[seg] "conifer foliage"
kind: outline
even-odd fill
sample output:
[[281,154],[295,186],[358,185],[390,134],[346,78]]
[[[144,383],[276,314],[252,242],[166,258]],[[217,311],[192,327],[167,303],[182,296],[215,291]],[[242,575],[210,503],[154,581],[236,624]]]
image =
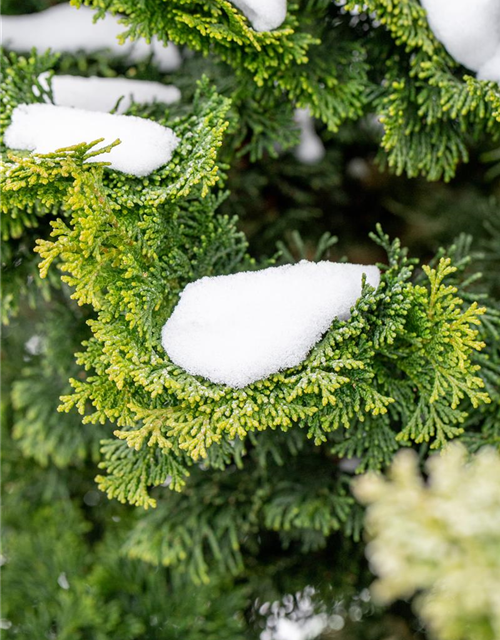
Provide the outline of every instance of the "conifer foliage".
[[[90,0],[86,4],[122,14],[127,37],[158,36],[220,58],[234,69],[240,92],[253,84],[256,100],[273,100],[275,110],[285,99],[300,107],[306,107],[332,131],[336,131],[347,118],[358,118],[366,113],[376,114],[384,125],[382,144],[386,160],[395,171],[413,176],[422,174],[433,180],[452,177],[459,162],[468,160],[469,140],[486,136],[499,139],[500,103],[498,83],[477,80],[465,73],[437,41],[428,24],[425,11],[417,0],[400,3],[389,0],[374,0],[366,3],[348,2],[331,3],[325,0],[290,5],[286,20],[277,31],[260,33],[254,31],[246,18],[227,0],[206,3],[199,0],[183,1],[148,0],[139,6],[133,0],[114,2]],[[380,26],[365,34],[362,21],[374,21]],[[361,14],[361,20],[350,13]]]
[[[498,520],[500,512],[497,488],[500,483],[500,457],[495,449],[483,449],[473,460],[468,460],[466,449],[454,443],[443,457],[429,460],[427,468],[431,481],[427,488],[422,484],[413,452],[401,452],[392,465],[389,481],[368,475],[356,484],[356,494],[369,505],[367,525],[373,539],[370,547],[379,577],[375,587],[378,598],[385,600],[409,594],[418,589],[424,591],[416,603],[423,617],[437,636],[453,640],[469,636],[482,640],[494,640],[500,630],[498,608],[492,595],[498,591]],[[412,527],[416,532],[408,538],[404,533]],[[437,555],[434,550],[437,543],[442,553]],[[402,572],[400,566],[413,565]],[[442,504],[447,502],[448,508],[443,511]],[[396,574],[391,567],[399,567]]]
[[[500,326],[496,173],[488,185],[476,150],[495,159],[500,132],[500,86],[473,77],[446,52],[429,27],[425,11],[417,0],[391,0],[289,2],[285,21],[274,31],[258,31],[230,0],[87,0],[99,20],[108,12],[121,16],[124,38],[173,42],[181,48],[183,67],[165,76],[151,59],[135,63],[103,51],[60,54],[47,51],[2,52],[2,114],[0,118],[2,213],[2,318],[5,324],[3,415],[5,423],[7,604],[3,616],[19,637],[35,637],[37,630],[67,638],[254,638],[279,639],[276,629],[290,612],[273,605],[276,620],[265,619],[271,603],[312,588],[323,631],[342,620],[346,639],[366,639],[366,620],[381,639],[394,630],[365,594],[370,578],[362,558],[363,508],[351,490],[353,473],[385,472],[400,449],[416,449],[420,461],[458,439],[473,452],[485,445],[498,447],[500,416]],[[161,343],[161,333],[186,285],[200,278],[255,270],[305,259],[377,262],[382,277],[376,289],[365,282],[348,320],[336,319],[301,363],[238,389],[189,374],[170,360]],[[103,136],[44,154],[7,148],[5,136],[17,106],[53,102],[52,76],[59,73],[157,80],[180,87],[182,99],[169,105],[132,103],[124,115],[145,118],[171,129],[179,141],[169,162],[141,178],[111,169],[106,154],[124,142]],[[303,165],[290,152],[299,140],[294,111],[308,108],[326,151],[316,164]],[[427,237],[413,220],[387,214],[401,209],[395,192],[418,193],[422,211],[438,199],[441,208]],[[355,218],[323,211],[314,194],[328,191],[340,207],[355,197],[354,180],[367,192],[374,188],[378,202]],[[484,216],[459,215],[453,177],[470,158],[473,178],[462,187]],[[20,616],[21,602],[30,598],[46,604]],[[194,595],[197,618],[193,624],[185,601]],[[43,10],[48,3],[40,0],[26,8]],[[246,213],[256,207],[260,225]],[[447,180],[452,198],[441,197]],[[148,606],[137,606],[143,590]]]

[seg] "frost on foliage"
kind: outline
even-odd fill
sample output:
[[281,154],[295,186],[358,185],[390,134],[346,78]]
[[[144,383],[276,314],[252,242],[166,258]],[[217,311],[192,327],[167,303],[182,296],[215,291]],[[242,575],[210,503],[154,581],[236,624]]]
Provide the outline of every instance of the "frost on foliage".
[[149,45],[144,38],[132,43],[120,44],[117,37],[126,30],[119,22],[119,18],[110,14],[94,23],[95,12],[90,8],[83,6],[77,9],[67,4],[61,4],[38,13],[12,16],[2,16],[3,30],[3,44],[9,49],[19,52],[30,51],[33,47],[42,52],[50,48],[53,52],[76,53],[80,51],[91,53],[102,50],[108,50],[114,55],[121,56],[126,55],[131,62],[137,62],[153,55],[153,61],[161,71],[168,72],[177,70],[181,63],[181,56],[176,46],[170,43],[166,46],[154,37]]
[[296,109],[294,117],[296,122],[300,128],[300,142],[294,151],[296,158],[301,162],[308,164],[313,164],[322,160],[325,154],[325,148],[320,138],[317,134],[314,127],[314,121],[310,114],[309,109]]
[[[75,107],[91,111],[109,112],[115,108],[117,113],[123,113],[129,109],[132,103],[146,103],[159,102],[167,104],[179,101],[181,96],[179,89],[172,85],[164,85],[158,82],[120,78],[83,77],[68,75],[52,76],[51,84],[53,100],[55,105],[70,107]],[[43,86],[47,85],[44,73],[39,79]]]
[[295,265],[270,268],[255,272],[245,272],[227,276],[206,277],[189,284],[182,293],[178,305],[162,330],[162,344],[173,362],[192,374],[203,376],[216,383],[222,383],[234,388],[240,388],[282,370],[300,364],[336,318],[343,320],[349,319],[351,308],[361,296],[363,273],[372,287],[378,288],[380,273],[377,267],[326,262],[314,263],[303,261]]
[[5,133],[5,144],[12,149],[28,150],[43,154],[52,152],[84,142],[89,142],[106,137],[97,148],[104,146],[120,139],[121,143],[113,148],[105,157],[99,156],[89,159],[89,162],[109,161],[111,169],[139,176],[145,176],[169,162],[173,152],[179,141],[172,130],[155,122],[138,117],[96,113],[65,107],[43,104],[20,105],[13,111],[11,123]]
[[413,452],[400,452],[394,461],[388,480],[376,475],[365,476],[358,481],[355,493],[360,500],[369,505],[366,524],[371,539],[367,551],[372,568],[379,578],[372,589],[380,601],[387,602],[397,598],[407,598],[417,591],[421,593],[415,603],[417,610],[436,637],[448,640],[497,640],[500,635],[500,454],[493,448],[484,448],[469,461],[463,445],[453,444],[440,456],[432,457],[428,462],[429,482],[425,485],[418,469],[418,458]]
[[477,72],[479,79],[500,81],[500,2],[495,0],[432,0],[421,0],[423,5],[427,12],[429,23],[436,36],[457,61],[472,70]]
[[287,0],[229,0],[237,7],[238,7],[249,20],[256,31],[270,31],[276,29],[282,24],[286,17],[287,9]]

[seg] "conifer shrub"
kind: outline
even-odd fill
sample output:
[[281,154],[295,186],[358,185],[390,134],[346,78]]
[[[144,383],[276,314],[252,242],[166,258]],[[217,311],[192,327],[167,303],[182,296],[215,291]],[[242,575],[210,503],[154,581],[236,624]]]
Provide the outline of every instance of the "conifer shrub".
[[[500,347],[498,183],[495,161],[500,133],[500,89],[497,83],[476,78],[452,58],[433,33],[418,0],[396,3],[385,0],[289,3],[286,20],[274,31],[260,32],[230,0],[88,0],[99,20],[108,12],[121,15],[124,38],[169,41],[181,47],[182,67],[165,75],[150,58],[136,62],[103,51],[45,52],[2,52],[1,152],[3,377],[5,580],[2,626],[16,637],[115,638],[280,638],[287,623],[343,639],[427,638],[409,607],[373,601],[368,588],[372,580],[364,554],[367,531],[386,542],[390,533],[401,547],[380,551],[393,554],[406,544],[396,527],[408,505],[403,488],[382,480],[355,479],[360,473],[383,474],[413,449],[420,465],[437,459],[453,440],[475,454],[485,445],[498,448],[500,417]],[[238,389],[188,373],[168,358],[160,336],[186,285],[199,279],[293,263],[304,259],[377,263],[382,277],[376,290],[365,281],[348,320],[336,319],[302,362]],[[156,80],[180,87],[182,99],[170,105],[133,103],[125,113],[169,127],[180,141],[168,163],[141,178],[113,170],[106,158],[122,142],[105,136],[42,154],[8,147],[4,137],[17,107],[55,101],[51,76],[65,74]],[[325,150],[323,159],[305,165],[293,154],[302,134],[293,112],[307,107]],[[432,589],[415,609],[437,637],[462,640]],[[364,502],[385,501],[394,528],[370,515],[364,525]],[[404,586],[417,565],[407,561],[396,581]],[[48,1],[26,2],[25,11],[46,9]],[[391,598],[431,584],[411,582],[411,589],[391,591]],[[351,488],[379,486],[378,498]],[[479,469],[488,455],[481,452],[468,469]],[[5,2],[5,13],[20,12],[16,3]],[[461,498],[450,490],[450,504]]]

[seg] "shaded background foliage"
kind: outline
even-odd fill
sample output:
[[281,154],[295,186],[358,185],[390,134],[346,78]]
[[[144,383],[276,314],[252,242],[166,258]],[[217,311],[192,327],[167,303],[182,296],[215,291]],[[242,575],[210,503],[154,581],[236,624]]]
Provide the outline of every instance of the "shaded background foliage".
[[[57,414],[58,396],[68,393],[68,377],[82,375],[72,356],[89,333],[86,322],[93,314],[70,301],[68,289],[55,276],[42,286],[38,281],[33,250],[35,237],[49,237],[49,217],[43,217],[34,231],[21,227],[2,249],[2,287],[14,312],[4,330],[2,357],[2,436],[4,563],[2,624],[7,637],[89,639],[253,638],[274,627],[269,603],[278,602],[274,611],[299,612],[309,585],[315,611],[342,618],[343,629],[325,631],[323,637],[338,640],[422,639],[427,636],[405,602],[383,610],[374,606],[365,592],[372,579],[365,560],[359,531],[339,532],[332,522],[338,503],[325,514],[314,512],[314,497],[307,494],[308,478],[320,473],[330,453],[308,450],[300,433],[285,446],[308,452],[284,462],[262,438],[252,453],[267,470],[267,483],[234,465],[224,472],[200,468],[193,474],[191,491],[168,503],[168,509],[145,514],[105,498],[94,484],[100,439],[111,435],[113,426],[83,425],[77,413]],[[252,131],[263,125],[244,115],[244,100],[236,103],[221,159],[229,163],[226,186],[231,195],[221,204],[221,213],[237,216],[249,242],[249,253],[258,260],[281,253],[277,260],[313,259],[319,250],[330,260],[347,255],[352,262],[371,263],[385,258],[377,246],[366,239],[378,221],[391,236],[398,236],[414,255],[427,261],[441,245],[450,243],[460,231],[473,235],[474,269],[482,268],[488,290],[499,293],[500,233],[498,210],[500,190],[494,141],[471,145],[469,162],[459,166],[456,177],[449,183],[393,175],[379,160],[380,126],[369,114],[357,122],[344,122],[335,133],[319,122],[315,123],[326,148],[325,158],[315,165],[301,164],[292,153],[299,134],[291,126],[291,107],[278,112],[275,130],[283,132],[283,151],[273,158],[274,141],[264,141],[260,156],[252,142]],[[175,109],[182,113],[195,91],[195,81],[203,72],[213,80],[222,94],[232,95],[236,82],[228,65],[196,54],[187,56],[179,71],[164,77],[147,62],[132,65],[98,54],[60,57],[56,67],[58,72],[164,80],[180,86],[184,99]],[[285,500],[292,494],[310,505],[321,526],[309,531],[279,504],[278,477],[283,484]],[[6,0],[2,13],[26,13],[41,10],[54,3],[43,0]],[[206,529],[188,519],[197,504],[208,505]],[[170,526],[179,539],[176,551],[162,549],[162,535]],[[228,521],[215,525],[218,503],[233,505]],[[368,27],[368,17],[362,15],[357,30],[370,39],[381,35]],[[177,553],[180,561],[191,546],[204,552],[185,563],[166,556]],[[155,494],[160,504],[167,488],[159,487]],[[251,503],[256,518],[246,511]],[[160,531],[157,542],[149,534]],[[354,500],[346,489],[345,501]]]

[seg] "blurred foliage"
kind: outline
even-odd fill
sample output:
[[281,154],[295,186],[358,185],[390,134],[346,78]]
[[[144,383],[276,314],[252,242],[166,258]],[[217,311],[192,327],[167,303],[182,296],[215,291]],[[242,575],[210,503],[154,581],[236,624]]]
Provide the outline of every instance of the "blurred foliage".
[[431,458],[427,463],[428,480],[426,485],[420,474],[417,456],[410,452],[402,452],[396,456],[387,479],[369,474],[356,482],[355,493],[363,503],[369,505],[366,518],[366,528],[371,541],[368,545],[367,553],[372,569],[379,576],[372,589],[377,601],[384,603],[399,598],[407,598],[418,592],[413,605],[438,640],[496,640],[500,635],[500,453],[492,448],[483,448],[469,460],[465,447],[452,443],[442,455]]

